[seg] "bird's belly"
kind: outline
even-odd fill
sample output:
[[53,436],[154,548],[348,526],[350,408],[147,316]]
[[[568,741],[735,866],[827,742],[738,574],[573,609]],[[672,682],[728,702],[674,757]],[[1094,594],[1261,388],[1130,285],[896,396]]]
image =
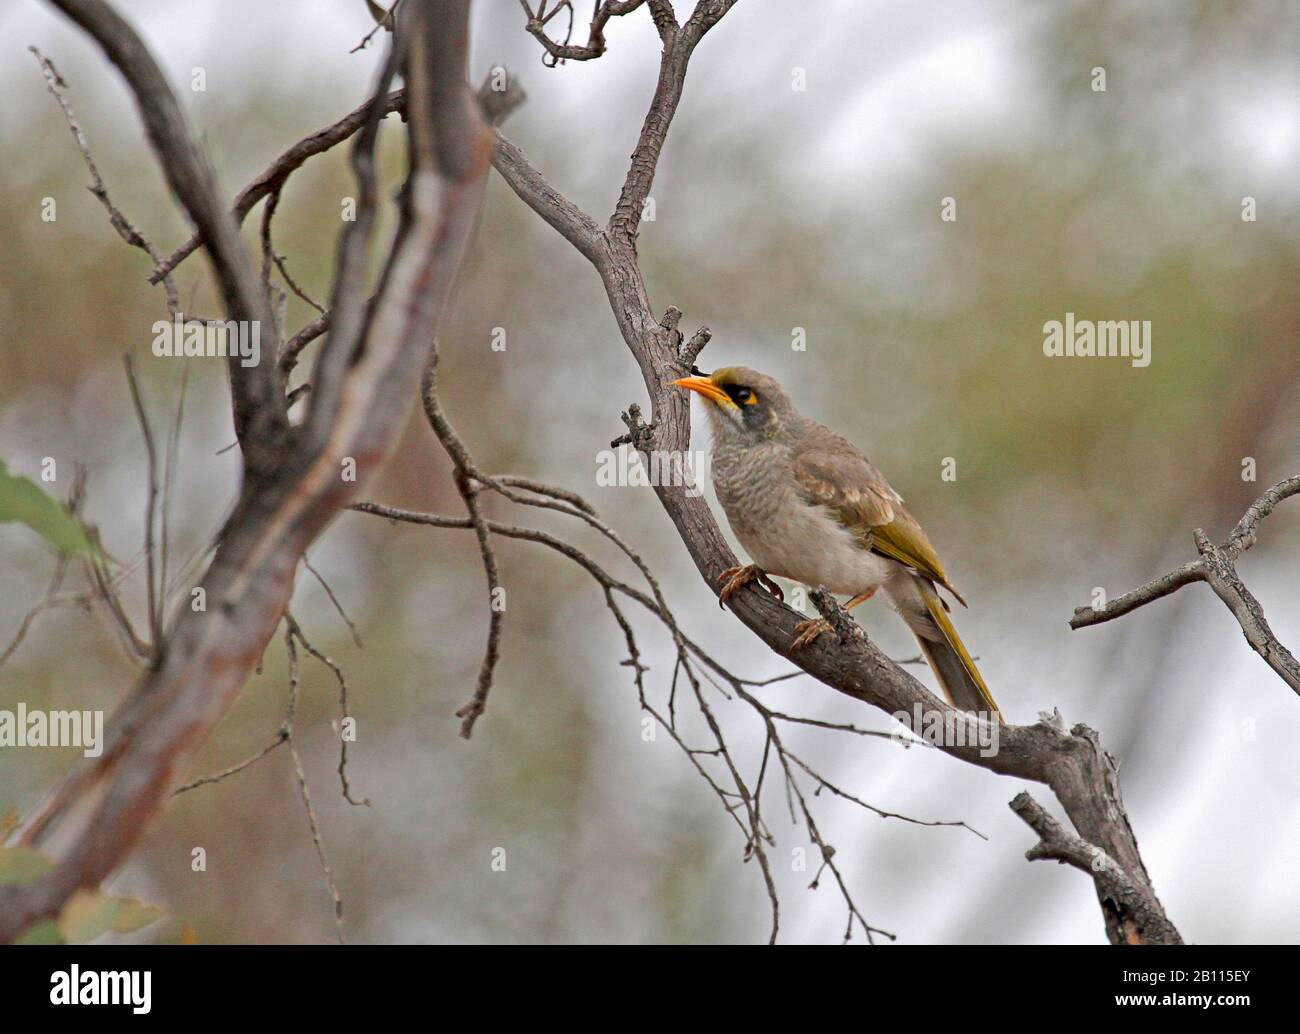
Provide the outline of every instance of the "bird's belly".
[[859,537],[819,508],[798,504],[786,507],[759,526],[733,527],[739,539],[756,564],[767,573],[791,579],[812,587],[823,585],[835,594],[857,595],[876,589],[892,575],[899,565],[862,547]]

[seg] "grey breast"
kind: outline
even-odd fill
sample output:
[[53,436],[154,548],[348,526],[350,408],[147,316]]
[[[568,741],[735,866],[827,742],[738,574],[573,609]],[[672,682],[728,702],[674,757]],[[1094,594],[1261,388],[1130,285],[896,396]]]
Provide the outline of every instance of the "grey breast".
[[712,467],[712,480],[720,503],[734,532],[743,543],[752,539],[759,529],[769,525],[782,510],[792,502],[793,482],[789,472],[789,451],[783,444],[771,440],[747,447],[718,440],[715,444]]

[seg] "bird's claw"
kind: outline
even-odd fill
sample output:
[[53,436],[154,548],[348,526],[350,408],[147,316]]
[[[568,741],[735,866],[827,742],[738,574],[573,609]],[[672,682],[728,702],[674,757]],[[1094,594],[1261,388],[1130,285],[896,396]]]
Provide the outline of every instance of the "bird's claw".
[[810,644],[823,634],[832,631],[832,625],[824,618],[817,618],[799,622],[794,629],[796,636],[791,646],[791,651],[796,652]]
[[755,565],[751,564],[726,569],[719,575],[718,580],[722,585],[719,595],[720,609],[737,592],[750,582],[757,581],[780,601],[784,602],[784,595],[779,586]]

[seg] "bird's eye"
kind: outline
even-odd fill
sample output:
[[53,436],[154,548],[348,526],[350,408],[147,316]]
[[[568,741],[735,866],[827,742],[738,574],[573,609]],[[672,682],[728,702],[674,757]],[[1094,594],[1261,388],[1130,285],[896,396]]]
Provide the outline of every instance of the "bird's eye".
[[735,400],[743,404],[747,404],[752,402],[754,397],[752,392],[747,387],[741,387],[735,390],[734,396]]

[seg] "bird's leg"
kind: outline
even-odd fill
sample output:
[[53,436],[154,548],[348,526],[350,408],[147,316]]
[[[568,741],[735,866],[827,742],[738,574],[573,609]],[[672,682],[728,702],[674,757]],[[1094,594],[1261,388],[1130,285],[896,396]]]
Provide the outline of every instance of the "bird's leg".
[[[800,650],[814,641],[821,635],[832,630],[830,623],[825,618],[817,618],[797,623],[795,627],[796,637],[791,646],[791,652]],[[869,599],[876,593],[878,587],[853,597],[844,607],[846,612]]]
[[719,596],[720,608],[738,591],[752,581],[757,581],[779,600],[784,601],[783,593],[779,586],[756,565],[751,564],[742,566],[733,567],[723,571],[717,581],[723,584]]
[[846,612],[850,611],[855,607],[863,602],[867,601],[873,597],[878,588],[876,587],[851,599],[844,607]]
[[831,631],[832,627],[828,621],[821,617],[797,623],[795,627],[796,636],[791,645],[791,651],[796,652],[813,642],[822,634]]

